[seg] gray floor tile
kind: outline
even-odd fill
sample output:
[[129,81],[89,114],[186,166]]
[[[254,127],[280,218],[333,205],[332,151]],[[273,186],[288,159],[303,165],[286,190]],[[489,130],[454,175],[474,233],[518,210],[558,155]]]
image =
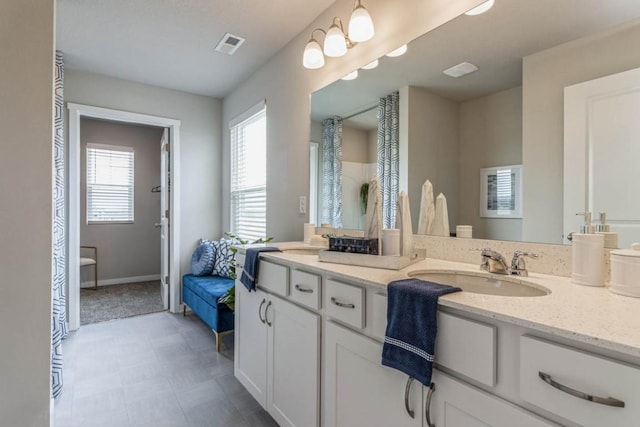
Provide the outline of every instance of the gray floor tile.
[[215,380],[215,378],[207,381],[197,384],[189,388],[184,388],[181,390],[176,390],[175,393],[184,412],[187,413],[193,408],[208,402],[218,401],[227,399],[225,392]]
[[240,412],[227,400],[219,400],[214,402],[207,402],[192,408],[185,413],[191,427],[245,427],[246,420]]
[[81,379],[74,384],[73,395],[74,399],[79,399],[112,390],[117,390],[121,388],[122,384],[120,374],[116,369],[116,371],[105,374],[96,375]]
[[132,402],[127,402],[127,409],[129,416],[129,420],[132,425],[140,425],[163,422],[173,419],[183,413],[182,409],[178,403],[176,397],[172,391],[167,391],[143,397]]
[[260,409],[246,414],[245,413],[243,418],[247,427],[278,427],[278,425],[268,413],[264,409]]
[[145,381],[163,377],[166,375],[166,368],[162,368],[159,363],[150,363],[148,364],[124,368],[123,367],[120,371],[122,382],[124,386],[136,384]]
[[73,421],[73,425],[81,425],[95,419],[105,416],[126,412],[127,408],[123,391],[119,390],[111,390],[104,392],[81,398],[74,398],[72,413]]
[[263,408],[261,406],[247,390],[243,388],[243,389],[234,393],[227,393],[228,398],[236,409],[242,414],[254,412]]
[[224,375],[216,376],[216,380],[223,389],[227,395],[232,395],[240,392],[245,390],[244,387],[234,376],[232,372]]
[[127,403],[134,402],[154,395],[168,392],[172,390],[170,383],[166,378],[156,377],[129,385],[123,386],[125,397]]

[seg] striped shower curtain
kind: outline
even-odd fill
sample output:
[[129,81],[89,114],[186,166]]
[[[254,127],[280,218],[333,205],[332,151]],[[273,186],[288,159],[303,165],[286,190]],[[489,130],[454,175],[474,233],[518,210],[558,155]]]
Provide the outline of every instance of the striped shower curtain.
[[322,212],[321,223],[330,223],[333,228],[342,228],[342,118],[335,115],[335,117],[323,120],[322,127],[323,134],[322,139],[323,166],[322,175]]
[[61,52],[56,51],[55,66],[54,151],[53,215],[52,282],[52,310],[51,393],[54,398],[58,397],[62,390],[63,381],[62,348],[62,341],[67,335],[65,285],[66,287],[66,238],[65,209],[65,182],[64,131],[64,104],[63,100],[64,72],[63,56]]
[[399,92],[395,92],[385,97],[380,99],[377,113],[378,121],[377,154],[377,174],[380,184],[382,200],[382,206],[383,228],[395,228],[396,207],[399,188]]

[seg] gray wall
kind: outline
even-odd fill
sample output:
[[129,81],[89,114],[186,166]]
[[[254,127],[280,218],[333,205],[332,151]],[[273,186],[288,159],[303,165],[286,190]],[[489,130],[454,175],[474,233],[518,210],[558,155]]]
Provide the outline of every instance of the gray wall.
[[433,94],[424,89],[410,86],[400,89],[401,103],[407,108],[400,108],[400,116],[407,117],[400,120],[401,145],[407,144],[406,150],[401,150],[400,170],[402,174],[405,170],[407,175],[405,188],[410,196],[411,215],[413,228],[417,230],[422,188],[425,181],[429,179],[433,185],[435,198],[440,193],[444,194],[447,200],[450,229],[454,232],[458,211],[458,156],[459,124],[458,103]]
[[372,130],[368,130],[367,134],[368,154],[367,163],[377,163],[377,129]]
[[307,70],[302,67],[302,54],[312,29],[319,27],[326,28],[334,16],[347,17],[353,8],[352,0],[338,0],[251,77],[223,100],[223,196],[224,228],[229,228],[229,132],[225,129],[229,121],[265,98],[267,107],[267,234],[278,240],[301,240],[307,215],[298,213],[298,197],[309,193],[308,144],[310,133],[309,102],[311,93],[424,33],[446,22],[484,0],[462,0],[454,2],[446,0],[425,1],[421,0],[405,0],[400,8],[397,3],[381,0],[369,0],[366,5],[376,23],[376,34],[372,40],[358,45],[342,58],[329,58],[324,68],[320,70]]
[[633,28],[625,27],[621,30],[594,37],[585,38],[525,57],[523,63],[523,217],[523,240],[532,242],[563,243],[563,211],[563,93],[564,87],[622,71],[640,67],[640,56],[637,48],[640,44],[640,26]]
[[3,40],[3,59],[0,63],[0,126],[2,133],[0,163],[0,270],[0,336],[3,340],[0,370],[0,424],[10,426],[49,426],[50,386],[52,247],[52,172],[53,122],[54,0],[3,0],[0,4],[0,40]]
[[368,148],[367,132],[359,129],[343,126],[343,134],[342,138],[343,142],[343,161],[362,163],[367,163],[369,155]]
[[498,240],[522,240],[522,219],[479,218],[479,209],[480,184],[479,175],[480,168],[522,164],[522,87],[517,87],[487,96],[464,102],[460,104],[459,200],[458,224],[468,224],[473,226],[474,237]]
[[[160,140],[163,132],[162,128],[121,123],[82,118],[80,128],[81,150],[81,217],[80,237],[82,245],[97,246],[99,253],[99,280],[119,279],[139,276],[160,275],[160,232],[153,224],[160,222],[160,193],[152,193],[151,188],[160,185]],[[92,143],[131,147],[135,149],[134,162],[134,224],[86,224],[86,143]],[[83,269],[82,281],[92,280],[93,269]]]
[[180,245],[181,275],[190,272],[190,258],[198,239],[202,237],[217,238],[221,236],[221,214],[229,214],[222,210],[220,176],[221,152],[221,103],[217,99],[128,81],[96,74],[66,69],[65,78],[65,101],[171,118],[181,120],[180,150],[181,164],[180,176],[181,204],[181,240]]

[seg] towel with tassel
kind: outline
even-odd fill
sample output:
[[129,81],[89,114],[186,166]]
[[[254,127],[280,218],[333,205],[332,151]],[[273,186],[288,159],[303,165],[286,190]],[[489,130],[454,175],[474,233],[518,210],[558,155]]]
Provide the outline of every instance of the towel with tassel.
[[250,292],[255,289],[258,277],[259,255],[262,252],[280,252],[280,249],[275,247],[259,247],[255,248],[248,248],[246,249],[244,266],[240,281],[247,289]]

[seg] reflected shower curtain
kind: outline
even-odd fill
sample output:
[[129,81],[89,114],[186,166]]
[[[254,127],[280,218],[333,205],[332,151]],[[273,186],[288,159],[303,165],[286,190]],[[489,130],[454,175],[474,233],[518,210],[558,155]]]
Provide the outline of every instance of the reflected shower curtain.
[[322,127],[322,149],[323,157],[322,180],[322,212],[321,223],[330,223],[333,228],[342,228],[342,118],[335,115],[335,117],[323,120]]
[[379,180],[382,198],[382,206],[383,228],[395,228],[395,223],[397,199],[399,188],[399,92],[395,92],[379,100],[378,113],[377,164],[377,175]]
[[55,398],[59,396],[62,390],[63,381],[62,370],[62,340],[68,335],[66,320],[66,298],[65,294],[66,278],[66,236],[65,213],[65,182],[64,131],[64,100],[63,96],[64,76],[64,68],[62,52],[56,51],[55,64],[55,80],[54,85],[55,89],[54,130],[54,156],[53,211],[52,286],[52,315],[51,388],[52,396]]

